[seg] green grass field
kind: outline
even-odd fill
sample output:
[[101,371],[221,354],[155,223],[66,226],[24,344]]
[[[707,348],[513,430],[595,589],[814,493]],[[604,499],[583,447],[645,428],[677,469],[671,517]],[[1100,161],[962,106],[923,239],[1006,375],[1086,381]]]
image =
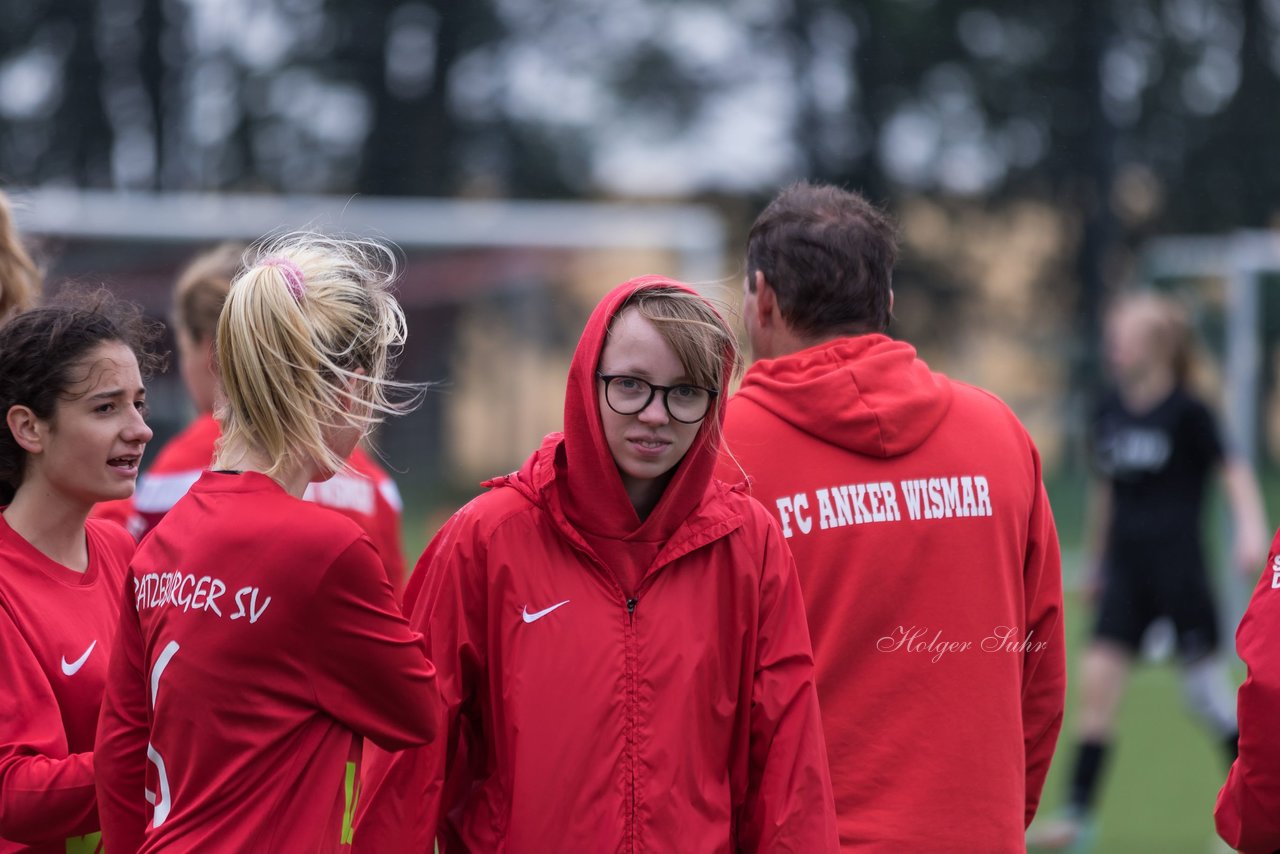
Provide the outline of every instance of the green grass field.
[[[1212,811],[1217,792],[1226,775],[1225,760],[1219,747],[1184,709],[1176,665],[1169,663],[1140,665],[1135,671],[1122,708],[1115,744],[1100,792],[1096,853],[1105,854],[1157,851],[1167,854],[1205,854],[1215,838]],[[1066,602],[1069,681],[1066,720],[1042,800],[1041,817],[1051,816],[1063,800],[1074,760],[1073,720],[1075,707],[1074,681],[1079,658],[1091,626],[1091,613],[1070,593]]]
[[[1117,734],[1100,793],[1096,854],[1128,854],[1157,851],[1166,854],[1201,854],[1216,850],[1212,814],[1216,794],[1227,772],[1220,748],[1184,708],[1176,665],[1171,662],[1141,664],[1136,669],[1123,704]],[[1084,483],[1080,476],[1051,477],[1048,485],[1063,548],[1069,680],[1066,720],[1042,800],[1040,817],[1051,816],[1062,802],[1074,759],[1073,736],[1076,670],[1092,624],[1092,612],[1073,591],[1081,554]],[[419,519],[443,520],[450,508],[412,500],[406,511],[405,540],[411,568],[433,531]],[[1270,473],[1262,479],[1269,509],[1280,510],[1280,474]],[[1224,635],[1233,646],[1234,626],[1224,627]],[[1219,518],[1222,510],[1216,506],[1208,511],[1211,521]],[[454,507],[466,496],[453,496]]]

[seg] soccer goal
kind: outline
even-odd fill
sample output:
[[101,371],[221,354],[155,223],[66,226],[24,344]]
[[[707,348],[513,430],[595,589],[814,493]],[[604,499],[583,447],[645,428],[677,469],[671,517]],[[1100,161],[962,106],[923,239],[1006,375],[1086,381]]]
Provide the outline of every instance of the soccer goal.
[[[400,362],[400,377],[439,383],[419,411],[386,425],[377,440],[405,493],[455,484],[474,488],[481,478],[511,470],[545,433],[560,428],[565,374],[577,336],[592,306],[610,287],[641,273],[665,274],[711,291],[730,274],[728,231],[720,211],[707,205],[639,203],[175,193],[153,194],[61,189],[11,190],[19,230],[46,251],[52,291],[65,279],[103,281],[162,320],[170,314],[170,290],[176,274],[195,252],[223,241],[243,241],[299,229],[383,239],[400,247],[404,267],[397,294],[408,316],[410,335]],[[153,382],[150,396],[158,443],[190,417],[176,370]]]

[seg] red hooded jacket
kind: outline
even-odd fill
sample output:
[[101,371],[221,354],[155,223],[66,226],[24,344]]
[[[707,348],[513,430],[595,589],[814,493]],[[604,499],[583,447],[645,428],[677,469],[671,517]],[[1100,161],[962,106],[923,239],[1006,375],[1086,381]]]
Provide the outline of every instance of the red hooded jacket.
[[751,476],[752,494],[777,515],[798,567],[808,613],[842,845],[861,851],[1024,852],[1024,830],[1035,811],[1061,723],[1065,686],[1060,553],[1036,449],[1018,420],[998,398],[930,371],[910,346],[876,334],[837,340],[753,365],[728,407],[724,443],[735,459],[722,458],[720,477]]
[[[776,525],[757,502],[711,477],[715,459],[713,428],[724,415],[706,419],[656,507],[642,523],[628,499],[602,431],[595,374],[611,317],[637,287],[675,284],[649,277],[626,283],[606,296],[588,323],[569,371],[564,434],[551,434],[518,472],[488,483],[492,487],[449,520],[424,553],[409,589],[411,623],[426,633],[440,677],[447,715],[447,752],[419,750],[369,758],[355,850],[429,852],[438,826],[441,851],[827,851],[835,849],[834,816],[802,602],[794,566]],[[629,599],[609,561],[641,560],[638,585]]]
[[1268,562],[1236,634],[1238,654],[1248,667],[1248,675],[1238,694],[1239,754],[1218,797],[1214,815],[1218,832],[1233,849],[1249,854],[1266,854],[1280,849],[1280,740],[1275,726],[1280,719],[1280,534],[1272,544]]

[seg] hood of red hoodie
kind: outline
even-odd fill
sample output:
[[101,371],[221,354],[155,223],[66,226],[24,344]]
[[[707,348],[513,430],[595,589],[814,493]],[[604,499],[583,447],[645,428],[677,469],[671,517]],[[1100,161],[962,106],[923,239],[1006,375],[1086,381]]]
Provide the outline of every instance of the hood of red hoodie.
[[930,370],[911,346],[876,333],[834,340],[774,359],[758,361],[748,370],[737,396],[750,400],[797,429],[829,443],[860,454],[884,458],[897,456],[914,450],[932,434],[950,407],[953,393],[949,379]]
[[[593,552],[582,535],[582,526],[569,519],[564,511],[565,434],[560,432],[546,435],[539,447],[529,455],[519,469],[509,474],[483,481],[481,485],[487,489],[506,488],[515,490],[531,503],[546,510],[569,540],[586,551]],[[711,480],[696,505],[686,517],[673,521],[680,536],[672,536],[673,531],[657,538],[665,544],[663,551],[666,558],[691,550],[738,527],[741,521],[739,510],[724,499],[734,493],[747,494],[746,482],[732,483]],[[656,531],[646,524],[616,539],[623,543],[633,540],[650,541],[649,534]],[[600,526],[593,523],[586,526],[585,530],[593,531]]]
[[[606,340],[610,321],[638,289],[669,287],[697,294],[680,282],[658,276],[644,276],[624,282],[604,297],[590,316],[571,362],[566,392],[563,434],[549,435],[516,476],[500,479],[504,485],[515,486],[537,502],[554,504],[575,528],[613,539],[664,542],[698,509],[712,488],[718,448],[713,443],[711,425],[723,426],[724,413],[723,397],[703,422],[687,454],[680,460],[657,505],[642,523],[626,492],[605,438],[599,408],[597,369]],[[732,363],[724,362],[721,387],[727,385]]]

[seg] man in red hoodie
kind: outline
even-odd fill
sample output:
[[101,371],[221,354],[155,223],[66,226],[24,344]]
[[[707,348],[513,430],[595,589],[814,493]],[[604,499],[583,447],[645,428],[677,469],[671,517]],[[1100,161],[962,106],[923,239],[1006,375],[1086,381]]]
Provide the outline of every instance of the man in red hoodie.
[[753,495],[774,513],[797,562],[815,651],[817,680],[843,849],[860,851],[1025,852],[1024,832],[1036,809],[1062,720],[1065,684],[1060,555],[1036,448],[1015,415],[994,395],[931,371],[910,346],[886,336],[892,306],[891,273],[897,254],[895,228],[885,215],[854,192],[802,183],[784,190],[756,220],[749,237],[744,317],[755,361],[728,407],[719,477],[733,481],[749,475]]

